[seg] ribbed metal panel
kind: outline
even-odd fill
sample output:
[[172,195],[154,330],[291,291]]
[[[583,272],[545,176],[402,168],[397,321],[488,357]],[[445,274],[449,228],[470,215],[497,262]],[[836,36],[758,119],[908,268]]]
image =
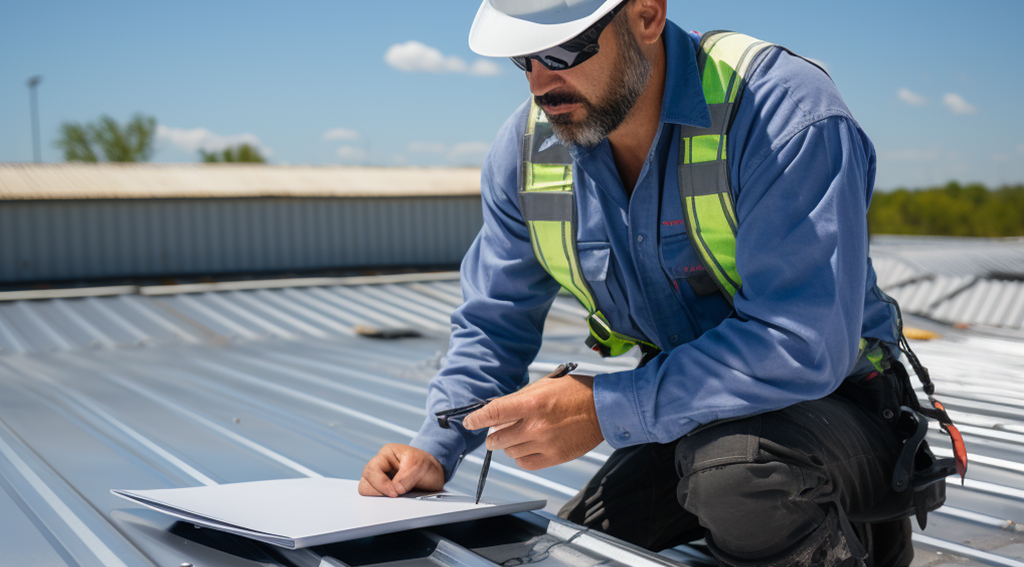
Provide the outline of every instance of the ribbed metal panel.
[[885,291],[897,300],[903,310],[910,313],[932,316],[935,307],[956,293],[975,283],[978,279],[972,276],[965,277],[935,277],[918,281]]
[[0,282],[82,280],[142,276],[284,272],[361,267],[458,265],[483,222],[479,196],[456,196],[452,197],[223,199],[52,201],[0,201]]
[[[139,290],[140,294],[0,302],[0,532],[0,563],[14,565],[243,566],[434,565],[614,565],[668,566],[668,559],[698,566],[705,558],[696,550],[681,548],[656,556],[543,515],[525,514],[491,521],[420,530],[290,553],[210,530],[198,530],[110,495],[110,488],[154,488],[320,475],[357,479],[366,460],[385,442],[405,442],[423,422],[426,384],[441,363],[447,342],[449,312],[462,301],[457,280],[254,289],[171,294],[168,288]],[[949,329],[942,340],[913,343],[937,381],[940,396],[961,426],[973,458],[967,485],[949,484],[949,504],[932,517],[926,534],[915,534],[919,565],[947,563],[1022,566],[1014,557],[1024,536],[1016,522],[1024,522],[1024,390],[1018,374],[1024,343]],[[604,463],[611,449],[605,445],[575,462],[536,472],[521,471],[500,452],[496,455],[486,493],[497,498],[547,498],[549,512],[555,510]],[[530,372],[537,378],[567,359],[582,361],[581,373],[597,373],[633,367],[637,359],[601,360],[583,346],[583,311],[571,298],[559,297],[545,326],[545,345]],[[417,328],[425,334],[422,338],[381,341],[354,335],[354,325]],[[469,456],[449,486],[461,492],[473,492],[481,461],[479,452]],[[937,453],[948,452],[948,442],[934,427],[930,439]]]
[[1024,238],[989,238],[881,235],[871,238],[871,255],[877,261],[887,257],[897,259],[922,272],[951,277],[971,276],[990,277],[997,275],[1011,275],[1024,277]]
[[873,238],[871,245],[872,256],[880,287],[899,302],[904,312],[924,316],[947,323],[1006,328],[1016,330],[1024,329],[1024,239],[1003,239],[887,236]]
[[933,310],[932,315],[937,320],[1015,329],[1024,328],[1024,282],[1010,281],[982,280],[946,301]]
[[890,256],[881,255],[876,257],[872,257],[872,264],[878,277],[877,284],[883,289],[891,289],[920,279],[929,275],[926,271],[910,264],[906,261],[902,259]]

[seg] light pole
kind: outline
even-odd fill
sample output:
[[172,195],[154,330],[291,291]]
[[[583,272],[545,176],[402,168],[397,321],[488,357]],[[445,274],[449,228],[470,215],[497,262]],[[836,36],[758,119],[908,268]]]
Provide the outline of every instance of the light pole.
[[39,136],[38,101],[37,100],[37,87],[43,78],[40,74],[28,79],[27,84],[30,91],[30,100],[32,119],[33,145],[33,150],[34,162],[41,162],[41,150]]

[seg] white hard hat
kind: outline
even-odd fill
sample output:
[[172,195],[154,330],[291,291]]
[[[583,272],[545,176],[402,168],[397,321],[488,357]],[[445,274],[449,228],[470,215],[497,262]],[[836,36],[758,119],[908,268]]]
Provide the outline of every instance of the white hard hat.
[[483,0],[471,28],[469,39],[470,48],[479,55],[495,57],[509,57],[527,55],[557,46],[575,37],[625,0]]

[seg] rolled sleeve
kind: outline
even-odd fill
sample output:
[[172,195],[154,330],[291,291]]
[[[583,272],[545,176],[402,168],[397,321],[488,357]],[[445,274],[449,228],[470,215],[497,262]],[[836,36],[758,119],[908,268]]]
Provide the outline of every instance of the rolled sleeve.
[[742,183],[736,205],[739,222],[736,259],[743,285],[734,299],[734,314],[695,340],[657,356],[641,369],[596,376],[594,395],[599,420],[607,442],[615,448],[650,442],[668,443],[704,423],[780,409],[799,402],[824,397],[836,389],[855,362],[863,316],[867,262],[866,209],[874,154],[870,144],[853,121],[845,116],[826,116],[808,125],[777,146]]

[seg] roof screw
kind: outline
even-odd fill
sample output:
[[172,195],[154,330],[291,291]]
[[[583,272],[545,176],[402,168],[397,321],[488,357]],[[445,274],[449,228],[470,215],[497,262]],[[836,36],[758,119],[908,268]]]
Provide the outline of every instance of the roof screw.
[[239,424],[241,420],[237,417],[236,416],[233,420],[233,421],[235,424]]

